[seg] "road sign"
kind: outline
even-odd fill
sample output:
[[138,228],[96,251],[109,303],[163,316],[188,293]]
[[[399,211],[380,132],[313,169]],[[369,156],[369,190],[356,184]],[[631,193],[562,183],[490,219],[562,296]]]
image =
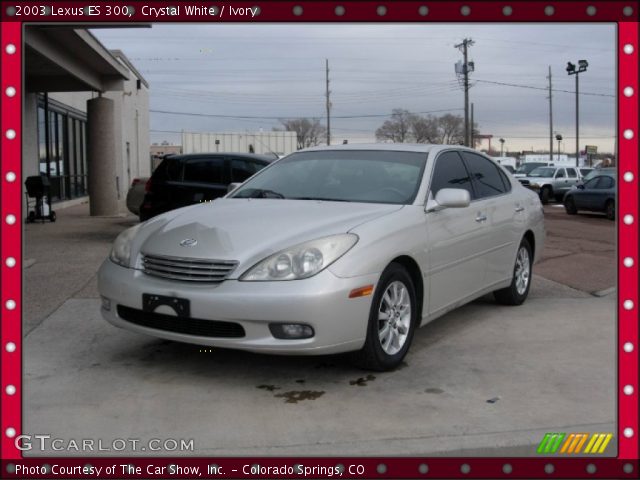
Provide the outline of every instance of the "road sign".
[[592,155],[597,154],[597,146],[591,145],[586,145],[586,151],[587,155]]

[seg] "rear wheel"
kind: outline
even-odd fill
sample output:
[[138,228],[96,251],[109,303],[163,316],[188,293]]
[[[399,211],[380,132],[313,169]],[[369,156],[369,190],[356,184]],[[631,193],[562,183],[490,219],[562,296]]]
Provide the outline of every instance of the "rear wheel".
[[541,189],[540,194],[540,199],[542,203],[543,204],[547,204],[552,194],[551,188],[547,186],[546,186]]
[[609,220],[615,220],[615,202],[612,200],[608,200],[605,206],[605,210],[606,216]]
[[494,291],[494,296],[497,302],[506,305],[521,305],[526,299],[530,289],[532,266],[532,250],[528,241],[524,238],[518,248],[511,285],[503,289]]
[[379,371],[391,370],[397,367],[402,361],[409,349],[417,323],[418,314],[415,288],[410,276],[404,267],[395,263],[391,263],[382,274],[372,301],[364,348],[354,354],[354,363],[364,368]]
[[577,213],[577,209],[573,197],[569,196],[567,196],[564,201],[564,206],[567,213],[567,214],[571,215],[575,215]]

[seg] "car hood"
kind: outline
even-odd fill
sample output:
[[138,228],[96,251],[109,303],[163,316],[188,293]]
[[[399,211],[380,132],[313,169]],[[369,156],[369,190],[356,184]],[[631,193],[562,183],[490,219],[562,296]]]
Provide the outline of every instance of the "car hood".
[[527,176],[525,177],[521,177],[517,179],[520,180],[526,180],[532,183],[551,180],[554,178],[552,177],[531,177]]
[[[139,253],[179,257],[238,261],[240,264],[234,273],[236,275],[271,254],[302,242],[334,234],[345,233],[361,224],[401,209],[404,205],[393,205],[358,203],[269,199],[221,199],[210,203],[185,208],[163,215],[152,220],[157,226],[152,232],[148,228],[146,237],[139,245]],[[186,239],[195,239],[197,243],[191,246],[181,246],[180,242]]]

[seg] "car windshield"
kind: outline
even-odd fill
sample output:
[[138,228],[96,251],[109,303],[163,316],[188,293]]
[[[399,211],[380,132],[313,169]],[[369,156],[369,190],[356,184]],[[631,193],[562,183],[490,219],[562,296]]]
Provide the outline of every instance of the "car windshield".
[[517,169],[515,173],[523,174],[527,174],[536,168],[540,166],[540,164],[532,163],[526,163],[517,168]]
[[427,157],[427,153],[388,151],[354,151],[326,150],[295,153],[277,162],[264,170],[238,188],[231,198],[259,198],[313,200],[399,204],[409,204],[413,202],[419,187]]
[[553,177],[554,174],[556,170],[555,168],[545,167],[539,167],[535,169],[528,175],[531,177],[542,177],[544,178],[549,177]]

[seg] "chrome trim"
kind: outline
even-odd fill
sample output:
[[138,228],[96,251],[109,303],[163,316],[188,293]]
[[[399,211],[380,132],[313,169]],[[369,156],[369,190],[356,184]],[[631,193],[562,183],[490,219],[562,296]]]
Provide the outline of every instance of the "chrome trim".
[[206,259],[151,255],[142,253],[141,257],[142,263],[142,268],[145,274],[168,279],[195,282],[200,282],[219,283],[225,280],[235,269],[239,262],[235,261]]

